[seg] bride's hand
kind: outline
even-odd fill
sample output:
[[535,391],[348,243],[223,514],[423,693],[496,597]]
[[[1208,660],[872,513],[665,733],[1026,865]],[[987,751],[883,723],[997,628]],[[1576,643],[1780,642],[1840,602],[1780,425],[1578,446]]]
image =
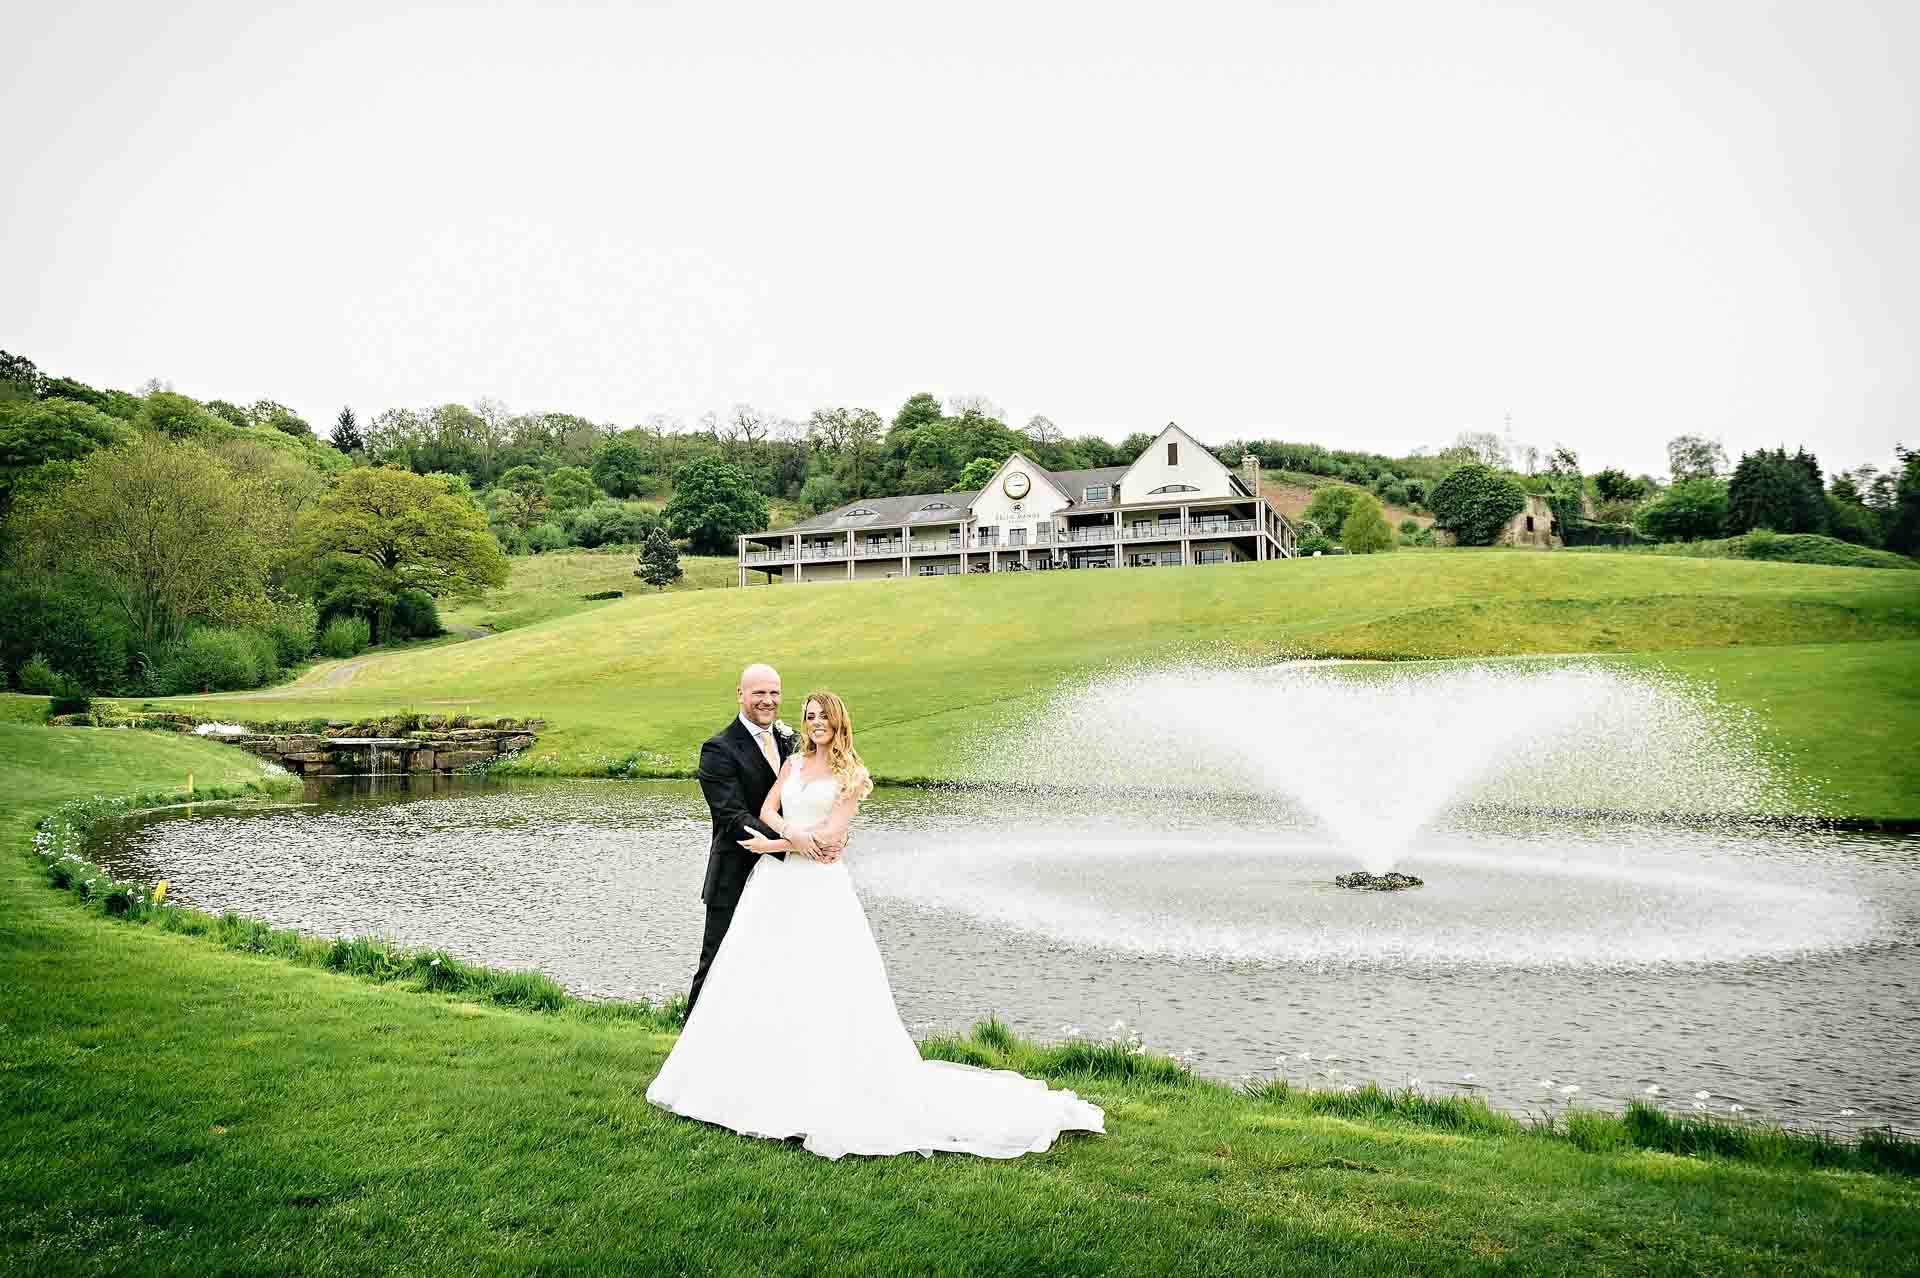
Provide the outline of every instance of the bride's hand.
[[778,841],[762,837],[754,837],[737,841],[739,845],[746,850],[758,854],[772,853],[783,850]]

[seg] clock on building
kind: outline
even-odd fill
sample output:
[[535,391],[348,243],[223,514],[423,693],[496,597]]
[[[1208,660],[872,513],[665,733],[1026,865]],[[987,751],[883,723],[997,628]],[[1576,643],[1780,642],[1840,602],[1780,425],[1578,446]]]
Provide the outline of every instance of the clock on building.
[[1003,490],[1007,496],[1017,501],[1024,498],[1030,490],[1030,481],[1028,476],[1023,472],[1017,470],[1008,473],[1003,479]]

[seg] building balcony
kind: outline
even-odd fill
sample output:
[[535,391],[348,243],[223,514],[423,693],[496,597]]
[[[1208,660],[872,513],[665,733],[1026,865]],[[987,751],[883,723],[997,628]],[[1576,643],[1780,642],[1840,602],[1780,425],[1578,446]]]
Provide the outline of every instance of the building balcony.
[[[1109,523],[1063,529],[1013,529],[991,535],[974,534],[944,538],[856,540],[850,550],[844,540],[803,544],[797,551],[791,546],[744,551],[740,562],[747,566],[834,561],[883,558],[970,553],[1003,552],[1060,547],[1167,541],[1251,535],[1261,532],[1260,519],[1199,518],[1186,521],[1142,521],[1118,530]],[[1277,535],[1290,542],[1284,531]]]

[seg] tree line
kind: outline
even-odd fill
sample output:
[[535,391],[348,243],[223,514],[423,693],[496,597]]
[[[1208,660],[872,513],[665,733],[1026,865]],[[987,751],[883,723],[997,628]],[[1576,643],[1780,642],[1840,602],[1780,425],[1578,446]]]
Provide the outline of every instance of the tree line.
[[203,403],[154,384],[134,395],[43,375],[24,357],[0,352],[0,666],[11,686],[81,704],[92,694],[165,695],[258,686],[318,651],[345,657],[373,642],[440,632],[436,601],[505,584],[508,562],[464,476],[360,465],[281,405],[265,401],[246,408],[216,400]]
[[[611,546],[640,551],[642,578],[661,587],[678,576],[678,550],[730,555],[739,535],[872,496],[977,490],[1015,450],[1054,471],[1130,464],[1153,440],[1145,431],[1115,443],[1093,434],[1070,437],[1042,415],[1015,429],[985,397],[913,394],[888,419],[868,408],[828,407],[791,421],[744,404],[691,425],[663,417],[623,428],[563,412],[514,413],[495,400],[360,415],[343,407],[324,438],[282,403],[192,399],[156,382],[130,393],[42,373],[29,359],[0,351],[0,668],[13,686],[37,691],[160,694],[257,685],[317,651],[346,656],[369,644],[439,632],[437,603],[504,583],[508,555]],[[1213,451],[1229,467],[1251,452],[1274,476],[1324,477],[1300,527],[1302,546],[1379,550],[1430,539],[1414,520],[1388,526],[1382,504],[1431,513],[1466,545],[1489,542],[1532,492],[1544,496],[1564,525],[1620,529],[1651,540],[1690,539],[1750,531],[1815,532],[1912,554],[1920,549],[1920,459],[1901,448],[1887,472],[1868,466],[1827,477],[1810,453],[1761,449],[1730,465],[1720,444],[1696,435],[1672,441],[1667,481],[1610,468],[1586,475],[1572,449],[1523,446],[1489,432],[1463,432],[1447,445],[1401,457],[1280,440],[1230,440]]]

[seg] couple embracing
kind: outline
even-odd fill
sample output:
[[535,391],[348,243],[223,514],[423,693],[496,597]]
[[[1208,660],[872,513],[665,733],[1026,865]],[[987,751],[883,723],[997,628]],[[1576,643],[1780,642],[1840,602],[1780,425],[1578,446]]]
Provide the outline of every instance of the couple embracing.
[[850,827],[873,785],[854,747],[848,709],[831,691],[811,693],[803,704],[801,732],[782,731],[780,676],[758,663],[743,672],[737,691],[739,715],[701,748],[699,778],[714,819],[702,898],[708,908],[701,953],[681,1037],[646,1093],[650,1102],[679,1114],[773,1140],[802,1137],[806,1149],[829,1158],[947,1150],[1001,1158],[1047,1149],[1062,1130],[1105,1131],[1100,1108],[1013,1072],[923,1060],[898,1015],[883,963],[843,860]]

